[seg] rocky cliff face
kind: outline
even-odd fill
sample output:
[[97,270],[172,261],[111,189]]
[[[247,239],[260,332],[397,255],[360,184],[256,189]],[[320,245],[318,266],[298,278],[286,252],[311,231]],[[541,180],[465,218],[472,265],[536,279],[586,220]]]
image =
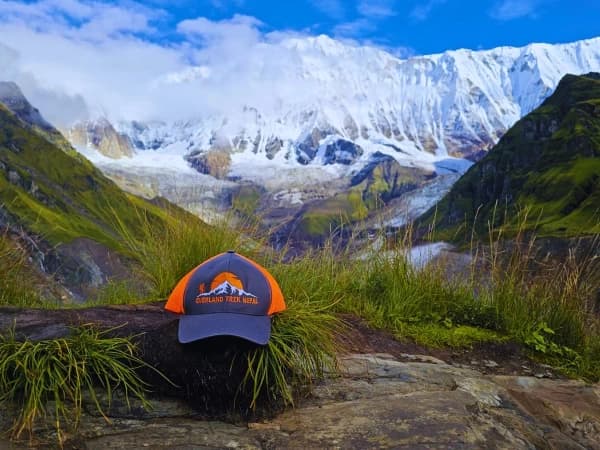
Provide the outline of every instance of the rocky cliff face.
[[66,136],[73,145],[79,147],[86,147],[95,150],[102,155],[109,158],[116,159],[127,157],[132,157],[134,152],[132,144],[128,136],[117,132],[110,122],[105,119],[98,119],[97,121],[76,124],[66,132]]
[[40,135],[66,152],[73,152],[72,147],[62,134],[44,119],[38,109],[31,105],[20,89],[15,83],[0,81],[0,103],[2,104],[17,117],[21,120],[24,125],[30,128],[30,130]]
[[[270,90],[232,99],[223,91],[228,106],[209,113],[199,111],[198,116],[175,122],[164,121],[140,122],[134,118],[114,124],[118,132],[128,136],[137,152],[177,147],[180,155],[218,150],[247,154],[252,161],[267,160],[286,165],[365,163],[359,156],[380,152],[387,153],[400,161],[442,159],[449,156],[478,160],[517,120],[537,107],[555,88],[560,78],[568,73],[580,74],[600,69],[600,38],[559,45],[533,44],[520,48],[502,47],[484,51],[459,50],[402,60],[378,49],[348,45],[323,36],[311,38],[291,38],[276,44],[265,44],[264,55],[276,54],[289,56],[284,65],[267,61],[251,61],[240,68],[250,77],[263,78],[266,64],[269,68]],[[169,82],[182,85],[201,82],[201,87],[215,91],[227,88],[227,80],[212,78],[208,67],[201,71],[187,71],[185,76],[170,75]]]

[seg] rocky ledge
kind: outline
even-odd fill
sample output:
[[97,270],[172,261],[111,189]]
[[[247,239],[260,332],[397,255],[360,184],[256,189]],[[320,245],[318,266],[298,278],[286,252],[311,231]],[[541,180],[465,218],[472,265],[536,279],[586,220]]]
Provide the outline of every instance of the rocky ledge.
[[[454,366],[432,356],[403,355],[407,362],[385,353],[348,354],[340,359],[340,374],[314,387],[313,395],[295,408],[265,422],[238,424],[202,420],[184,403],[171,400],[155,400],[153,409],[148,412],[134,406],[131,410],[115,401],[111,410],[111,424],[107,423],[104,418],[88,414],[82,420],[78,435],[70,437],[64,448],[81,449],[123,449],[164,448],[193,449],[236,448],[259,449],[296,448],[423,448],[600,449],[600,384],[590,385],[580,381],[507,375],[486,375],[472,368]],[[0,442],[2,448],[26,448],[27,444]]]

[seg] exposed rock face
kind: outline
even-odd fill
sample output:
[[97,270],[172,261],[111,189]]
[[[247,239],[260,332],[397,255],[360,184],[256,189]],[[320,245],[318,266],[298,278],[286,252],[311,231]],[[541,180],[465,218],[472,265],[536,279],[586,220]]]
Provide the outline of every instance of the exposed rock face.
[[12,82],[4,82],[0,81],[0,104],[2,104],[34,132],[40,135],[63,150],[68,152],[73,150],[68,141],[61,135],[59,131],[44,119],[38,109],[31,105],[18,86]]
[[312,161],[315,157],[319,148],[320,143],[322,139],[332,134],[336,134],[336,130],[335,130],[329,126],[324,125],[320,127],[314,127],[306,136],[303,140],[297,143],[295,151],[296,155],[296,159],[300,164],[306,165]]
[[265,146],[265,152],[268,159],[272,160],[275,156],[281,149],[283,145],[283,141],[280,138],[272,137],[267,142]]
[[103,155],[110,158],[117,159],[124,157],[131,157],[133,154],[133,146],[129,137],[123,134],[117,132],[111,123],[105,119],[100,119],[94,122],[78,123],[66,132],[67,137],[73,145],[81,147],[89,147],[95,149]]
[[96,289],[102,286],[110,280],[114,281],[118,280],[133,279],[133,271],[125,262],[124,258],[116,252],[90,239],[78,238],[68,243],[59,245],[54,249],[48,251],[45,257],[46,271],[54,274],[57,281],[79,299],[85,299],[94,293]]
[[111,411],[111,426],[103,418],[87,414],[83,417],[79,433],[66,442],[66,448],[102,449],[119,448],[240,448],[253,449],[276,448],[459,448],[470,449],[493,448],[518,449],[546,448],[551,449],[600,449],[600,387],[578,381],[539,379],[532,377],[498,376],[484,376],[476,370],[451,366],[434,358],[410,355],[416,362],[401,362],[386,353],[344,356],[340,361],[341,377],[331,379],[316,387],[312,398],[271,420],[243,425],[201,420],[194,415],[194,411],[176,400],[154,400],[155,410],[145,411],[134,403],[129,410],[118,397]]
[[193,153],[185,158],[196,169],[201,173],[211,175],[218,179],[225,179],[230,169],[231,161],[230,153],[226,150],[212,150],[204,153]]
[[359,146],[350,141],[342,139],[337,139],[324,145],[324,154],[323,159],[325,165],[334,164],[352,165],[363,153],[363,149]]
[[404,194],[422,187],[427,179],[434,177],[434,174],[421,169],[403,167],[392,157],[378,152],[373,154],[369,162],[363,169],[353,176],[350,182],[350,186],[361,186],[362,190],[362,197],[367,205],[372,208],[378,206]]
[[33,107],[25,97],[16,83],[12,82],[4,82],[0,81],[0,102],[2,103],[20,119],[27,124],[34,125],[46,130],[50,130],[54,128],[43,118],[38,109]]

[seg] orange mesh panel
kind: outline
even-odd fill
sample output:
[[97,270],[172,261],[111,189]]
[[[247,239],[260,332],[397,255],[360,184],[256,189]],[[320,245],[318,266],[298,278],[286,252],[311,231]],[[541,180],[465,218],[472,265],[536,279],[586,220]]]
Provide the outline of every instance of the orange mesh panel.
[[207,262],[213,259],[222,255],[223,253],[213,256],[196,267],[189,272],[179,281],[170,295],[165,306],[165,309],[175,313],[181,314],[185,314],[184,307],[184,296],[188,281],[194,272]]
[[271,274],[264,268],[255,262],[239,254],[237,255],[243,258],[250,263],[257,269],[259,270],[266,279],[271,288],[271,304],[269,309],[268,314],[269,315],[280,312],[286,309],[286,307],[284,299],[283,294],[277,282]]
[[170,295],[165,306],[165,309],[175,313],[182,314],[184,313],[184,295],[187,284],[189,279],[195,271],[198,268],[196,267],[185,275],[178,283]]

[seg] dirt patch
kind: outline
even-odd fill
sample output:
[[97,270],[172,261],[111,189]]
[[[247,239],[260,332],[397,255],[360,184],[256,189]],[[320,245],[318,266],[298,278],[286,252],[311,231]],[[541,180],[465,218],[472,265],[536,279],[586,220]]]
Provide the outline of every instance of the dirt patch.
[[533,376],[540,378],[565,378],[559,372],[547,365],[537,362],[529,357],[525,348],[515,342],[497,343],[481,343],[465,348],[432,348],[421,346],[408,339],[399,340],[392,333],[370,327],[363,318],[352,315],[344,314],[340,316],[348,326],[343,333],[337,336],[338,343],[342,346],[344,353],[388,353],[403,361],[415,361],[413,355],[424,355],[439,359],[451,365],[472,368],[484,374]]

